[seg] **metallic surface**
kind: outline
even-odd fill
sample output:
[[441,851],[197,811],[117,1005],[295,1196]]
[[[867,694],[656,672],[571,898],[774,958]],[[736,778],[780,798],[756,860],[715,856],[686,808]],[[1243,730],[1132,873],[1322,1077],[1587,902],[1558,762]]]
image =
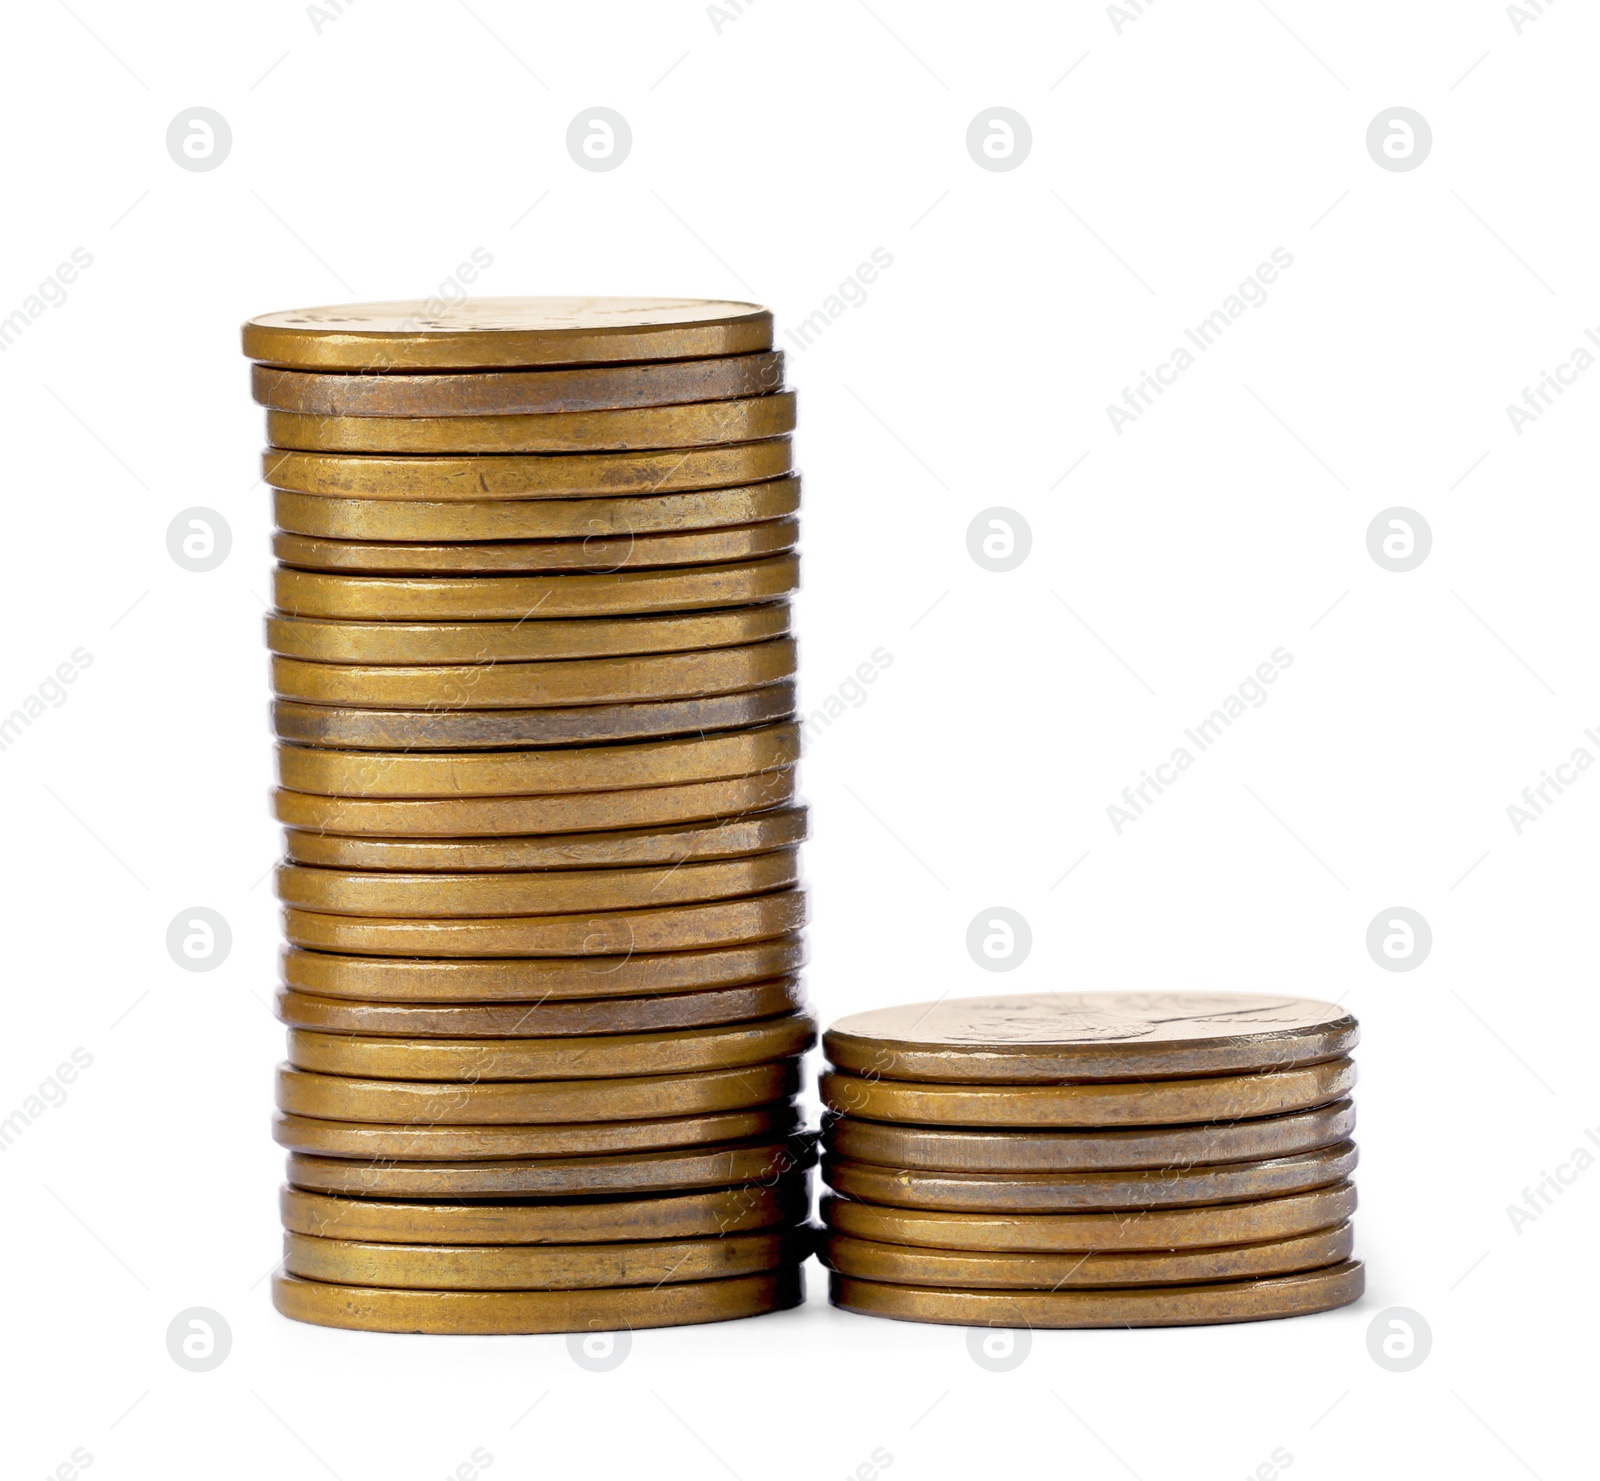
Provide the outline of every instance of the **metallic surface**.
[[512,1197],[569,1198],[685,1192],[699,1188],[718,1189],[738,1185],[773,1186],[808,1165],[808,1154],[802,1142],[758,1141],[720,1146],[606,1157],[548,1158],[470,1162],[401,1163],[387,1160],[365,1161],[290,1155],[287,1161],[288,1182],[299,1189],[340,1195],[432,1200],[462,1197]]
[[276,657],[270,663],[276,696],[301,702],[390,709],[417,707],[492,708],[677,699],[740,691],[793,677],[797,669],[797,650],[793,639],[783,638],[751,645],[650,656],[448,666],[362,666],[319,663]]
[[786,767],[799,758],[799,727],[791,723],[700,738],[645,742],[637,744],[526,751],[471,752],[464,754],[352,753],[281,745],[277,751],[280,783],[288,789],[342,797],[470,799],[657,788],[689,782],[741,776]]
[[267,448],[262,455],[262,481],[277,489],[336,498],[409,500],[566,499],[582,496],[636,496],[740,486],[786,476],[793,470],[791,439],[784,437],[704,448],[567,454],[407,455],[321,453]]
[[757,352],[771,348],[771,312],[755,304],[714,300],[606,297],[482,297],[440,305],[433,301],[412,300],[312,307],[254,316],[241,327],[245,356],[280,366],[327,370],[476,369],[599,362],[671,360]]
[[503,710],[378,710],[342,708],[279,700],[271,707],[276,734],[282,739],[312,745],[370,750],[451,750],[589,744],[613,741],[665,738],[761,725],[790,717],[796,709],[795,682],[782,680],[756,689],[687,700]]
[[451,665],[554,660],[706,650],[759,642],[790,632],[790,608],[786,601],[717,611],[642,617],[431,623],[400,621],[355,621],[269,615],[265,623],[269,650],[299,660],[341,664]]
[[1294,1069],[1199,1079],[1059,1085],[957,1085],[862,1079],[829,1072],[821,1079],[821,1096],[828,1109],[876,1120],[959,1126],[1079,1126],[1158,1125],[1265,1116],[1314,1107],[1344,1098],[1355,1084],[1355,1067],[1347,1058]]
[[635,406],[661,406],[760,395],[784,388],[784,356],[779,350],[706,359],[529,371],[483,371],[465,374],[327,374],[280,369],[264,364],[252,365],[252,394],[258,403],[271,409],[319,415],[385,417],[418,417],[589,411]]
[[1239,1244],[1292,1237],[1345,1223],[1356,1210],[1356,1191],[1351,1184],[1343,1183],[1298,1194],[1214,1206],[1052,1214],[991,1214],[939,1212],[888,1208],[829,1195],[822,1200],[821,1213],[825,1225],[834,1232],[879,1242],[973,1251],[1081,1251],[1165,1250]]
[[699,1147],[758,1138],[769,1141],[795,1133],[798,1111],[789,1100],[779,1100],[766,1105],[707,1114],[631,1121],[541,1125],[399,1125],[342,1121],[276,1113],[272,1121],[274,1140],[289,1151],[317,1156],[399,1162],[475,1161],[603,1156]]
[[846,1276],[873,1281],[938,1288],[983,1288],[1052,1290],[1195,1283],[1257,1278],[1323,1268],[1350,1259],[1354,1241],[1352,1226],[1347,1224],[1281,1240],[1198,1250],[1052,1254],[1031,1252],[975,1253],[911,1248],[835,1235],[825,1236],[820,1257],[825,1266]]
[[746,398],[644,408],[500,415],[399,418],[355,417],[270,410],[267,414],[267,440],[273,447],[298,450],[373,453],[538,453],[683,448],[754,441],[793,432],[796,422],[794,393],[783,392]]
[[332,868],[410,872],[506,870],[584,870],[677,865],[699,860],[740,858],[800,844],[808,834],[807,808],[795,806],[742,817],[656,829],[485,839],[369,839],[290,829],[285,835],[287,857],[295,862]]
[[1358,1158],[1354,1143],[1345,1142],[1319,1151],[1261,1161],[1127,1171],[1059,1172],[1025,1174],[949,1173],[906,1170],[833,1158],[823,1160],[823,1178],[838,1193],[854,1199],[900,1207],[967,1212],[1057,1212],[1214,1204],[1298,1193],[1344,1181],[1353,1174]]
[[891,1167],[953,1173],[1059,1173],[1138,1169],[1181,1169],[1209,1163],[1237,1162],[1291,1156],[1348,1141],[1356,1122],[1354,1104],[1346,1098],[1315,1109],[1274,1117],[1176,1127],[1055,1131],[969,1130],[902,1126],[832,1115],[824,1117],[824,1140],[829,1151],[845,1159]]
[[1358,1301],[1364,1290],[1364,1269],[1359,1261],[1348,1261],[1317,1271],[1264,1279],[1173,1287],[1151,1286],[1095,1291],[1006,1292],[941,1290],[864,1281],[835,1274],[829,1283],[832,1304],[859,1314],[985,1328],[1075,1328],[1197,1325],[1289,1317],[1334,1309]]
[[771,602],[791,594],[799,584],[799,559],[792,553],[717,566],[537,576],[365,577],[277,568],[273,581],[274,602],[286,615],[361,620],[442,621],[525,620],[697,610]]
[[751,775],[674,785],[569,794],[514,797],[452,797],[430,800],[396,800],[321,796],[288,790],[273,793],[275,816],[286,825],[356,835],[428,837],[491,836],[640,828],[743,815],[792,803],[797,789],[793,766],[778,766]]
[[315,1074],[280,1065],[277,1075],[278,1108],[288,1114],[323,1119],[405,1125],[483,1125],[558,1124],[583,1121],[619,1121],[695,1115],[765,1105],[793,1093],[797,1083],[796,1060],[671,1076],[638,1076],[629,1078],[486,1083],[400,1082]]
[[345,498],[273,490],[274,523],[284,531],[319,539],[402,542],[608,541],[659,534],[711,530],[794,516],[800,505],[800,482],[797,476],[784,476],[757,483],[706,490],[611,498],[441,501]]
[[799,878],[798,851],[789,849],[732,860],[714,860],[660,868],[444,874],[353,873],[284,863],[277,869],[277,893],[287,905],[336,914],[409,918],[524,916],[655,907],[757,894],[795,885]]
[[805,892],[792,889],[748,898],[643,910],[487,919],[396,919],[331,915],[287,907],[284,912],[284,935],[291,944],[312,949],[382,956],[505,957],[536,956],[591,958],[650,952],[693,950],[768,939],[799,930],[807,917]]
[[754,1021],[800,1011],[806,1006],[798,978],[784,977],[765,982],[686,993],[667,993],[646,997],[524,1003],[447,1003],[361,1002],[280,990],[276,999],[277,1017],[289,1026],[334,1032],[407,1038],[493,1038],[642,1033]]
[[754,983],[795,973],[805,964],[805,944],[799,936],[789,936],[721,949],[655,955],[629,953],[578,959],[468,960],[387,959],[287,949],[282,957],[282,979],[287,988],[328,997],[378,1003],[462,1003],[543,1005],[546,1001],[582,1003],[650,994],[668,994]]
[[1329,1060],[1348,1054],[1359,1040],[1358,1023],[1348,1011],[1329,1003],[1283,995],[1181,992],[1019,994],[918,1003],[854,1014],[829,1027],[824,1048],[830,1063],[842,1070],[908,1080],[1021,1083],[1135,1079],[1242,1073]]
[[427,543],[333,540],[279,531],[273,538],[273,554],[285,565],[306,570],[391,575],[505,574],[574,571],[598,572],[751,561],[793,549],[799,540],[799,523],[792,516],[716,529],[658,534],[601,534],[578,539]]
[[768,1271],[801,1258],[794,1235],[777,1230],[679,1241],[632,1241],[609,1244],[549,1245],[469,1245],[435,1246],[368,1242],[285,1233],[283,1263],[286,1272],[306,1279],[385,1288],[480,1291],[583,1290],[612,1287],[657,1287],[689,1281],[714,1280]]
[[672,1239],[740,1232],[789,1225],[804,1217],[806,1207],[804,1174],[785,1175],[775,1182],[642,1198],[601,1198],[582,1202],[481,1200],[473,1202],[419,1203],[369,1199],[348,1199],[284,1186],[280,1194],[280,1214],[285,1230],[314,1236],[398,1243],[513,1244],[606,1242],[639,1239]]

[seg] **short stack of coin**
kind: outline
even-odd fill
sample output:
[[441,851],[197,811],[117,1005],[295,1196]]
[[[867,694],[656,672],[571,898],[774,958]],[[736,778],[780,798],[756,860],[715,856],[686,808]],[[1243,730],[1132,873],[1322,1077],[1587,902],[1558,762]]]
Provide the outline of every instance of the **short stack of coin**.
[[908,1320],[1016,1328],[1191,1325],[1300,1315],[1346,1305],[1363,1292],[1363,1266],[1352,1258],[1354,1079],[1355,1019],[1333,1004],[1296,998],[1204,993],[1025,995],[922,1003],[847,1016],[824,1035],[824,1181],[822,1252],[834,1304],[853,1312]]
[[288,941],[278,1010],[290,1029],[274,1134],[290,1150],[279,1310],[315,1323],[392,1332],[582,1332],[727,1319],[797,1302],[809,1176],[793,1098],[813,1030],[800,989],[804,809],[795,804],[794,648],[788,598],[797,585],[793,409],[768,312],[753,305],[683,300],[548,299],[350,306],[269,314],[244,326],[256,399],[266,406],[278,564],[269,626],[286,859],[278,878]]

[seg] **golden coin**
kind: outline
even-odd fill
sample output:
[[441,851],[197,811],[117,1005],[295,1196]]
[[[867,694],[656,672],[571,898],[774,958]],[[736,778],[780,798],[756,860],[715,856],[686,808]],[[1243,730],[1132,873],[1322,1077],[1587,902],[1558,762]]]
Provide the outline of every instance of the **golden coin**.
[[842,1019],[828,1030],[824,1048],[830,1063],[844,1071],[906,1080],[1020,1083],[1163,1078],[1248,1072],[1331,1060],[1350,1053],[1360,1037],[1355,1018],[1337,1005],[1303,998],[1236,993],[1054,993],[940,1000],[870,1011]]
[[846,1116],[824,1116],[825,1141],[829,1151],[845,1159],[889,1167],[956,1173],[1058,1173],[1079,1171],[1178,1168],[1210,1163],[1241,1162],[1290,1156],[1331,1146],[1350,1139],[1356,1123],[1354,1104],[1347,1098],[1315,1109],[1281,1116],[1183,1127],[1069,1131],[981,1131],[898,1126]]
[[318,996],[382,1003],[514,1003],[540,1005],[563,1000],[577,1003],[752,984],[797,973],[805,962],[804,940],[794,935],[729,948],[657,955],[635,954],[580,959],[468,960],[380,959],[287,949],[282,956],[282,982],[291,989]]
[[792,765],[799,755],[799,727],[785,724],[700,738],[646,742],[634,745],[456,754],[357,753],[284,746],[278,748],[279,779],[287,789],[341,797],[470,798],[642,789],[751,774]]
[[791,440],[786,436],[705,448],[560,454],[418,455],[349,454],[268,449],[262,455],[262,481],[277,489],[338,498],[409,500],[566,499],[587,495],[635,496],[740,486],[789,475],[793,468]]
[[434,703],[443,708],[491,708],[685,698],[722,692],[736,692],[793,676],[798,666],[794,640],[779,639],[752,645],[655,656],[453,666],[364,666],[311,663],[274,656],[271,673],[277,696],[303,702],[383,708],[419,707]]
[[1056,1254],[1044,1252],[976,1253],[908,1247],[832,1235],[823,1238],[820,1258],[826,1267],[848,1277],[896,1284],[939,1288],[1062,1289],[1184,1284],[1258,1278],[1326,1267],[1350,1259],[1353,1248],[1353,1228],[1348,1222],[1333,1228],[1284,1239],[1225,1247],[1191,1250]]
[[1339,1225],[1353,1216],[1357,1192],[1348,1182],[1303,1193],[1217,1206],[1058,1214],[980,1214],[888,1208],[827,1195],[822,1201],[821,1216],[829,1230],[858,1238],[902,1245],[930,1246],[970,1251],[1081,1251],[1166,1250],[1238,1244],[1288,1238]]
[[654,568],[750,561],[791,550],[798,543],[799,523],[792,517],[717,529],[652,535],[618,534],[566,540],[536,540],[439,544],[328,540],[278,531],[274,537],[273,553],[282,564],[306,570],[391,575],[499,574],[575,571],[610,572],[628,568]]
[[799,1014],[754,1023],[641,1034],[618,1034],[577,1037],[496,1039],[409,1039],[341,1034],[293,1028],[288,1031],[288,1062],[297,1068],[318,1074],[403,1081],[466,1081],[480,1087],[487,1082],[550,1082],[680,1074],[762,1064],[803,1054],[815,1041],[815,1022]]
[[469,374],[323,374],[279,369],[263,364],[252,365],[252,395],[259,404],[275,410],[330,416],[422,417],[591,411],[637,406],[662,406],[760,395],[784,388],[783,352],[767,351],[707,359],[530,371],[481,371]]
[[772,315],[759,305],[732,301],[659,298],[591,297],[485,297],[449,302],[414,300],[326,306],[275,312],[254,317],[241,326],[244,355],[277,366],[328,371],[460,370],[687,359],[765,351],[771,348]]
[[1358,1159],[1354,1144],[1347,1141],[1321,1150],[1259,1161],[1124,1171],[1023,1173],[951,1173],[908,1170],[829,1157],[823,1163],[825,1181],[838,1192],[851,1198],[898,1207],[995,1213],[1168,1207],[1280,1196],[1339,1183],[1351,1177]]
[[358,1034],[450,1038],[584,1035],[606,1033],[638,1033],[752,1021],[800,1011],[806,1004],[797,978],[786,977],[739,986],[637,998],[519,1003],[367,1003],[280,990],[277,999],[278,1018],[289,1026]]
[[653,1192],[677,1192],[742,1185],[774,1186],[808,1166],[808,1152],[803,1139],[792,1142],[752,1142],[617,1156],[419,1163],[338,1159],[291,1153],[287,1160],[287,1180],[298,1189],[351,1196],[415,1199],[451,1199],[459,1197],[585,1197]]
[[598,1198],[575,1203],[486,1200],[474,1202],[416,1203],[370,1199],[347,1199],[284,1186],[280,1194],[280,1213],[285,1230],[314,1236],[395,1243],[472,1244],[596,1243],[644,1239],[666,1239],[739,1233],[793,1224],[804,1217],[807,1205],[803,1174],[789,1174],[772,1183],[643,1198]]
[[829,1282],[832,1304],[859,1314],[962,1326],[1024,1329],[1181,1326],[1283,1318],[1335,1309],[1358,1300],[1364,1292],[1364,1269],[1360,1261],[1348,1261],[1319,1270],[1275,1277],[1197,1285],[1132,1287],[1107,1290],[1008,1291],[944,1290],[865,1281],[835,1274]]
[[280,739],[318,746],[384,750],[452,750],[580,744],[660,738],[761,725],[790,717],[795,711],[795,685],[790,679],[756,689],[687,700],[506,710],[364,710],[278,701],[273,704],[274,726]]
[[798,1111],[790,1101],[780,1100],[766,1105],[712,1114],[635,1121],[581,1123],[570,1125],[391,1125],[331,1120],[276,1113],[273,1120],[273,1140],[292,1152],[339,1158],[405,1162],[476,1161],[547,1157],[566,1158],[656,1151],[789,1136],[797,1130]]
[[374,1243],[285,1233],[283,1267],[289,1274],[311,1280],[412,1290],[509,1291],[572,1290],[634,1286],[658,1287],[679,1282],[722,1279],[769,1271],[802,1258],[794,1234],[777,1231],[675,1241],[634,1241],[611,1244],[561,1245],[430,1245]]
[[485,957],[556,956],[588,958],[725,946],[782,936],[805,925],[805,891],[791,889],[743,899],[618,912],[486,919],[395,919],[331,915],[292,908],[284,910],[284,934],[291,944],[312,949],[380,956]]
[[340,664],[381,665],[485,664],[509,661],[562,660],[603,656],[685,652],[748,644],[789,634],[789,603],[780,602],[711,612],[668,616],[442,623],[347,621],[269,615],[266,625],[269,650],[291,658]]
[[308,1323],[360,1331],[454,1335],[593,1333],[706,1323],[748,1317],[793,1308],[805,1299],[797,1264],[771,1273],[699,1282],[590,1290],[472,1291],[401,1290],[341,1285],[276,1274],[272,1284],[273,1305],[285,1316]]
[[1158,1125],[1259,1117],[1314,1107],[1344,1098],[1355,1084],[1355,1067],[1349,1059],[1290,1069],[1201,1079],[1059,1085],[953,1085],[865,1079],[834,1073],[823,1075],[820,1086],[823,1102],[832,1110],[876,1120],[952,1126],[1079,1126]]
[[686,448],[756,441],[793,432],[796,420],[795,396],[791,391],[747,398],[660,407],[512,415],[401,418],[332,416],[272,410],[267,413],[267,439],[274,448],[355,453],[448,453],[457,454],[554,453]]
[[629,1078],[478,1083],[444,1083],[374,1080],[309,1073],[281,1065],[278,1071],[278,1108],[286,1113],[310,1118],[401,1125],[527,1125],[589,1121],[618,1121],[694,1115],[765,1105],[793,1093],[798,1081],[796,1060],[670,1076],[638,1076]]
[[374,839],[340,836],[294,829],[286,830],[286,854],[294,862],[331,868],[412,872],[502,870],[609,870],[621,867],[674,866],[697,860],[745,857],[799,844],[807,835],[807,809],[796,806],[753,815],[666,828],[489,839]]
[[300,571],[281,567],[274,572],[274,601],[289,616],[367,620],[462,621],[626,615],[748,605],[778,600],[798,589],[798,556],[789,554],[718,566],[544,576],[370,577]]
[[447,798],[435,800],[400,801],[321,796],[286,790],[274,792],[275,817],[291,826],[355,835],[440,836],[488,836],[632,828],[747,814],[792,803],[797,785],[793,768],[779,766],[752,775],[678,785],[564,795]]
[[273,490],[274,521],[282,531],[321,539],[373,542],[605,541],[748,525],[796,515],[800,501],[799,477],[785,476],[745,486],[616,498],[440,501],[340,498]]
[[750,895],[793,886],[799,879],[798,850],[789,849],[732,860],[716,860],[662,868],[445,874],[354,873],[289,864],[280,865],[277,874],[278,896],[288,905],[335,914],[411,918],[524,916],[653,907]]

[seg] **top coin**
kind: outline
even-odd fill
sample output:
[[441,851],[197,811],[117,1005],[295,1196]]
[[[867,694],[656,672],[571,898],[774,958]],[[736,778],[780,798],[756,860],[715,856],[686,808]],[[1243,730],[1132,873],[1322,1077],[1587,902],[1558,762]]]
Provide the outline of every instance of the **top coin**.
[[834,1066],[860,1075],[921,1081],[1027,1083],[1139,1079],[1247,1072],[1316,1063],[1347,1055],[1360,1038],[1356,1019],[1335,1004],[1292,997],[1229,993],[1054,993],[941,1000],[870,1011],[840,1019],[824,1036],[824,1051]]
[[243,352],[252,359],[287,368],[357,371],[494,368],[672,360],[759,352],[771,349],[773,326],[771,311],[751,303],[695,299],[616,298],[487,298],[468,300],[442,308],[420,300],[319,307],[264,314],[242,325]]

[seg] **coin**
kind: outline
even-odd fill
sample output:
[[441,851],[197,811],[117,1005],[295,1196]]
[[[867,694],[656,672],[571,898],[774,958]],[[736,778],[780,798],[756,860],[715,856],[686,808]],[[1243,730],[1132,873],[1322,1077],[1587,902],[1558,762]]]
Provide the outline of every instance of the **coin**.
[[1316,1109],[1275,1117],[1181,1127],[1095,1131],[972,1131],[901,1126],[831,1115],[824,1117],[826,1146],[841,1158],[889,1167],[957,1173],[1062,1173],[1075,1171],[1186,1168],[1209,1163],[1240,1162],[1297,1155],[1348,1140],[1355,1127],[1355,1107],[1347,1098]]
[[793,802],[796,785],[793,767],[778,767],[747,776],[678,785],[565,795],[493,798],[473,797],[410,801],[373,800],[318,796],[282,789],[273,794],[276,818],[288,825],[354,835],[443,836],[488,836],[619,829],[747,814]]
[[1349,1259],[1353,1249],[1353,1230],[1348,1222],[1334,1228],[1288,1238],[1227,1247],[1192,1250],[1054,1254],[1041,1252],[976,1253],[912,1248],[834,1235],[824,1236],[820,1258],[826,1267],[848,1277],[898,1284],[942,1288],[1062,1289],[1180,1284],[1258,1278],[1326,1267]]
[[716,489],[653,494],[640,497],[517,500],[491,499],[441,501],[343,498],[273,490],[274,519],[280,529],[307,537],[354,541],[425,542],[473,542],[559,540],[594,541],[741,526],[795,515],[799,507],[800,483],[798,476],[784,476],[753,484]]
[[780,600],[798,588],[798,556],[788,554],[717,566],[541,576],[373,577],[299,571],[281,567],[274,572],[274,601],[287,615],[361,620],[466,621],[625,615],[749,605]]
[[679,1282],[721,1279],[768,1271],[801,1258],[793,1235],[782,1231],[763,1231],[700,1239],[569,1245],[444,1245],[388,1244],[285,1233],[282,1267],[292,1275],[312,1280],[399,1289],[484,1291],[582,1290],[630,1286],[658,1287]]
[[508,710],[365,710],[276,701],[273,706],[274,727],[279,738],[311,745],[384,750],[442,750],[582,744],[700,734],[764,724],[790,717],[795,711],[795,685],[789,679],[755,689],[686,700]]
[[676,653],[754,643],[790,633],[789,603],[780,602],[711,612],[652,617],[556,619],[547,621],[434,623],[347,621],[269,615],[266,622],[268,647],[272,652],[296,659],[340,664],[385,665],[479,664],[522,661],[567,660],[601,656]]
[[752,1023],[640,1034],[616,1034],[579,1037],[490,1039],[398,1039],[291,1028],[288,1034],[288,1061],[297,1068],[318,1074],[406,1081],[468,1081],[481,1088],[487,1082],[559,1081],[682,1074],[760,1064],[803,1054],[815,1041],[815,1022],[801,1014]]
[[658,407],[500,415],[401,418],[353,417],[271,410],[267,414],[267,439],[274,448],[357,453],[461,453],[465,454],[556,453],[685,448],[749,442],[790,433],[795,427],[795,396],[788,391],[746,398]]
[[779,639],[752,645],[656,656],[454,666],[364,666],[311,663],[274,656],[271,673],[277,696],[304,702],[384,708],[427,706],[488,708],[672,699],[739,691],[793,676],[798,665],[793,639]]
[[289,864],[278,866],[278,897],[290,905],[334,914],[410,918],[522,916],[653,907],[750,895],[795,885],[799,877],[798,850],[789,849],[732,860],[715,860],[662,868],[445,874],[354,873]]
[[365,1003],[280,990],[277,999],[277,1017],[290,1026],[358,1034],[448,1038],[582,1035],[606,1033],[628,1034],[759,1020],[804,1009],[804,998],[797,978],[786,977],[740,986],[635,998],[524,1003]]
[[829,1195],[821,1203],[822,1220],[829,1230],[859,1238],[903,1245],[930,1246],[970,1251],[1084,1251],[1165,1250],[1239,1244],[1288,1238],[1341,1224],[1353,1216],[1357,1192],[1348,1182],[1297,1194],[1216,1206],[1054,1214],[978,1214],[888,1208]]
[[286,987],[309,994],[366,1002],[397,1003],[543,1004],[558,1001],[583,1002],[728,987],[795,974],[805,962],[804,940],[792,935],[726,948],[659,955],[635,954],[579,959],[469,960],[383,959],[287,949],[282,956],[282,978]]
[[279,1110],[309,1118],[399,1125],[535,1125],[587,1121],[621,1121],[695,1115],[765,1105],[793,1093],[798,1080],[795,1060],[675,1075],[601,1079],[476,1083],[445,1083],[379,1080],[316,1074],[280,1065],[277,1080]]
[[705,448],[560,454],[418,455],[350,454],[267,449],[262,456],[262,480],[270,486],[295,492],[341,498],[408,500],[567,499],[583,495],[634,496],[740,486],[791,474],[793,464],[791,442],[787,436]]
[[471,798],[643,789],[745,775],[793,765],[799,754],[799,729],[792,723],[698,738],[646,742],[633,745],[429,755],[397,753],[349,753],[301,747],[278,747],[279,779],[287,789],[342,797]]
[[905,1170],[829,1157],[823,1163],[825,1181],[838,1192],[853,1199],[907,1208],[998,1213],[1170,1207],[1287,1195],[1346,1181],[1358,1160],[1354,1143],[1343,1142],[1322,1150],[1267,1160],[1129,1171],[1056,1172],[1030,1174],[950,1173]]
[[399,1290],[341,1285],[277,1274],[272,1283],[272,1300],[279,1313],[304,1322],[352,1330],[447,1335],[477,1334],[594,1333],[705,1323],[749,1317],[795,1307],[804,1299],[797,1265],[776,1272],[700,1282],[596,1290],[502,1291],[495,1292]]
[[287,857],[295,862],[332,868],[413,872],[499,870],[612,869],[625,866],[677,865],[697,860],[743,857],[797,845],[807,836],[807,809],[795,806],[743,817],[654,829],[486,839],[367,839],[291,829],[285,832]]
[[344,1195],[414,1199],[450,1199],[460,1197],[578,1197],[655,1192],[680,1192],[745,1184],[772,1187],[809,1165],[804,1143],[758,1141],[660,1152],[577,1158],[500,1159],[476,1162],[401,1163],[387,1160],[361,1161],[290,1154],[287,1160],[287,1180],[298,1189]]
[[635,406],[660,406],[752,396],[783,389],[783,352],[767,351],[707,359],[530,371],[480,371],[468,374],[326,374],[278,369],[264,364],[252,365],[252,393],[257,403],[275,410],[334,416],[417,417],[588,411]]
[[279,531],[273,538],[273,553],[281,563],[301,569],[386,575],[432,575],[578,571],[609,572],[627,568],[653,568],[749,561],[791,550],[798,543],[799,523],[791,517],[715,529],[651,535],[610,534],[563,540],[534,540],[440,544],[328,540]]
[[1350,1053],[1360,1036],[1355,1018],[1334,1004],[1290,996],[1184,992],[1180,993],[1054,993],[943,1000],[875,1010],[844,1018],[828,1029],[824,1047],[830,1063],[842,1070],[908,1080],[1018,1083],[1163,1078],[1248,1072],[1331,1060]]
[[943,1290],[865,1281],[835,1274],[830,1281],[830,1299],[836,1306],[859,1314],[985,1328],[1033,1329],[1196,1325],[1289,1317],[1334,1309],[1357,1301],[1364,1292],[1364,1269],[1360,1261],[1347,1261],[1321,1270],[1257,1279],[1183,1286],[1160,1286],[1035,1292]]
[[765,1105],[711,1114],[634,1121],[581,1123],[569,1125],[402,1125],[361,1123],[274,1113],[273,1140],[293,1152],[329,1157],[413,1162],[502,1160],[512,1158],[575,1157],[655,1151],[792,1135],[798,1127],[798,1111],[790,1101],[781,1100]]
[[756,304],[727,301],[660,298],[521,298],[487,297],[448,302],[415,300],[315,307],[259,315],[242,325],[243,350],[247,358],[289,368],[362,371],[518,368],[532,366],[690,359],[764,351],[771,347],[772,315]]
[[588,958],[733,945],[780,936],[800,929],[805,923],[805,892],[792,889],[743,899],[651,909],[584,914],[484,919],[432,919],[406,920],[332,915],[291,908],[284,910],[284,934],[293,945],[322,950],[381,956],[487,957],[556,956]]
[[1062,1085],[944,1085],[865,1079],[829,1072],[819,1082],[823,1102],[832,1110],[877,1120],[956,1126],[1078,1126],[1159,1125],[1265,1116],[1322,1105],[1345,1097],[1356,1081],[1352,1061],[1342,1059],[1293,1069],[1202,1079]]
[[285,1230],[309,1235],[395,1243],[478,1244],[590,1243],[732,1234],[793,1224],[804,1217],[806,1207],[804,1174],[790,1174],[772,1183],[643,1198],[599,1198],[576,1202],[481,1201],[475,1202],[415,1203],[370,1199],[347,1199],[284,1186],[280,1194],[280,1212]]

